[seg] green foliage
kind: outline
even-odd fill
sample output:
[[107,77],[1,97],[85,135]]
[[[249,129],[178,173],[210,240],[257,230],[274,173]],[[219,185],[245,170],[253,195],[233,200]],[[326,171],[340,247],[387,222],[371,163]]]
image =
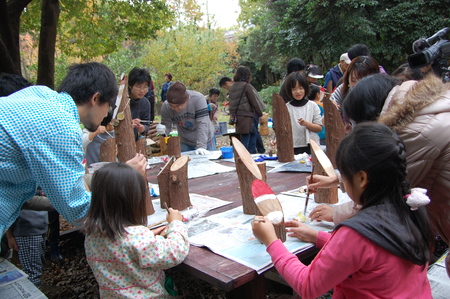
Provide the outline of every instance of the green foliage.
[[[128,1],[116,0],[82,0],[78,1],[60,0],[61,10],[58,25],[58,37],[57,48],[68,56],[80,58],[84,62],[96,57],[112,53],[122,48],[122,42],[131,39],[137,41],[155,38],[157,31],[170,25],[173,18],[173,13],[163,0],[132,0]],[[22,32],[26,31],[38,37],[40,25],[41,0],[35,0],[30,3],[22,17]]]
[[247,36],[240,44],[239,50],[245,60],[250,60],[258,66],[269,64],[272,70],[280,72],[284,69],[285,62],[293,57],[300,57],[307,63],[319,64],[324,72],[338,62],[338,57],[352,45],[358,43],[365,43],[371,50],[373,55],[387,70],[391,71],[406,60],[407,56],[412,53],[411,46],[416,39],[423,36],[429,36],[441,28],[450,26],[450,8],[449,1],[440,1],[436,0],[428,1],[418,0],[410,1],[392,0],[386,1],[360,0],[282,0],[272,1],[240,0],[243,12],[252,22],[253,26],[249,27]]
[[230,66],[234,64],[239,57],[236,51],[237,45],[232,41],[225,41],[223,30],[209,30],[193,25],[181,26],[173,30],[166,32],[160,34],[162,35],[152,42],[147,44],[144,48],[141,64],[153,69],[155,76],[154,80],[161,85],[164,81],[164,74],[168,72],[173,73],[173,80],[180,80],[189,88],[206,94],[211,87],[218,85],[218,81],[224,74],[228,74]]
[[263,89],[258,92],[260,96],[266,104],[267,107],[265,111],[269,113],[269,115],[272,115],[273,109],[272,101],[272,97],[273,93],[279,93],[280,91],[280,85],[273,85],[275,86],[270,86]]

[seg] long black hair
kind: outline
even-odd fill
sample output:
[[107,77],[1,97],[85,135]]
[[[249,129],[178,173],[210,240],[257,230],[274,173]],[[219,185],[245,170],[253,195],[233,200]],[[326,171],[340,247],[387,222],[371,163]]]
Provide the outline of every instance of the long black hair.
[[387,126],[374,122],[366,122],[357,125],[341,142],[336,153],[336,160],[337,166],[343,178],[350,181],[357,172],[364,171],[367,175],[368,182],[359,199],[363,209],[373,206],[384,204],[392,204],[406,228],[415,244],[421,250],[432,248],[434,238],[433,231],[425,207],[420,207],[417,211],[412,211],[403,197],[411,192],[409,182],[407,181],[406,150],[403,141]]
[[343,101],[342,106],[343,114],[357,123],[365,121],[372,121],[377,120],[381,112],[387,96],[394,86],[400,84],[400,80],[385,74],[375,74],[363,78],[353,87]]
[[146,191],[147,185],[143,177],[138,171],[124,163],[112,162],[95,171],[92,180],[92,190],[91,204],[88,212],[83,224],[83,230],[86,234],[99,233],[106,235],[112,241],[126,233],[125,226],[146,225],[147,221],[146,208]]

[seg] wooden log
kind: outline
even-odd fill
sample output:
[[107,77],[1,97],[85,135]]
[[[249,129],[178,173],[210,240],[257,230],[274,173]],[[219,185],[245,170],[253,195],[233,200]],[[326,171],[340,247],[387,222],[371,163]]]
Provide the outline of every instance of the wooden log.
[[[127,84],[125,83],[121,97],[120,105],[118,109],[117,118],[112,121],[114,125],[115,135],[115,139],[117,147],[118,158],[119,162],[125,163],[127,161],[133,158],[136,154],[136,144],[134,138],[134,131],[133,133],[131,114],[130,110]],[[151,215],[155,212],[153,206],[149,190],[146,187],[146,205],[147,215]],[[147,176],[143,176],[147,185],[148,183]],[[126,82],[126,77],[124,79]]]
[[294,149],[292,133],[292,127],[289,113],[286,104],[281,96],[277,93],[273,93],[272,97],[273,105],[273,110],[274,128],[276,136],[277,142],[277,154],[279,162],[289,162],[294,161]]
[[274,227],[276,235],[282,242],[285,242],[286,240],[286,229],[284,219],[284,217],[282,222],[278,224],[274,224]]
[[181,151],[180,140],[178,136],[171,136],[173,137],[169,137],[167,145],[167,151],[169,156],[174,156],[178,159],[181,155]]
[[169,179],[170,181],[170,168],[175,160],[175,158],[171,156],[165,165],[158,174],[157,176],[158,186],[159,184],[160,200],[161,208],[166,208],[166,203],[168,207],[172,206],[170,204]]
[[345,135],[344,126],[341,115],[339,111],[335,105],[329,100],[323,100],[324,114],[324,120],[326,132],[326,153],[330,160],[334,168],[336,168],[335,156],[338,147]]
[[267,182],[267,173],[266,162],[256,162],[256,164],[260,171],[261,175],[261,180],[265,182]]
[[182,156],[174,162],[170,168],[169,192],[170,196],[170,203],[169,207],[171,207],[180,211],[192,206],[189,195],[188,184],[188,175],[187,175],[189,156]]
[[116,143],[115,138],[109,138],[102,143],[100,147],[100,151],[99,162],[112,162],[116,161],[117,152],[116,151]]
[[265,136],[269,135],[268,118],[268,113],[264,112],[262,116],[261,115],[260,120],[259,124],[260,124],[259,128],[259,132],[261,136]]
[[240,141],[234,137],[232,137],[232,143],[234,151],[234,155],[236,170],[238,177],[239,183],[243,206],[243,210],[244,214],[253,215],[262,215],[254,201],[252,190],[252,182],[256,179],[262,180],[262,176],[260,171],[257,165],[253,160],[250,154]]
[[147,155],[147,143],[146,138],[141,138],[136,141],[136,152],[143,154],[145,157],[149,157]]
[[[311,147],[312,162],[314,166],[314,174],[329,176],[334,175],[334,170],[331,162],[322,150],[318,144],[311,139],[310,141]],[[322,188],[318,189],[314,196],[315,203],[321,203],[336,204],[338,201],[338,193],[337,186],[329,188]]]

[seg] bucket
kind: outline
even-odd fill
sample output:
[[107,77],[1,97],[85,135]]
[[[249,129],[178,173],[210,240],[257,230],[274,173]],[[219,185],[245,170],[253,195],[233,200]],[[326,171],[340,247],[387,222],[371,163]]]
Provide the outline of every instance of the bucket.
[[229,159],[233,158],[233,147],[231,146],[223,146],[225,147],[220,147],[220,149],[222,153],[222,159]]
[[219,122],[220,130],[221,134],[224,135],[222,134],[226,134],[228,133],[227,122]]

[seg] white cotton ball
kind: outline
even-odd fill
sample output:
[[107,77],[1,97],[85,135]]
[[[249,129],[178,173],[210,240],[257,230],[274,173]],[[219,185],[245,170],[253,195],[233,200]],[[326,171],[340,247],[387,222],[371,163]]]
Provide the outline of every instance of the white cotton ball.
[[276,224],[280,224],[283,220],[284,216],[282,211],[274,211],[269,213],[265,216],[272,222],[270,223]]

